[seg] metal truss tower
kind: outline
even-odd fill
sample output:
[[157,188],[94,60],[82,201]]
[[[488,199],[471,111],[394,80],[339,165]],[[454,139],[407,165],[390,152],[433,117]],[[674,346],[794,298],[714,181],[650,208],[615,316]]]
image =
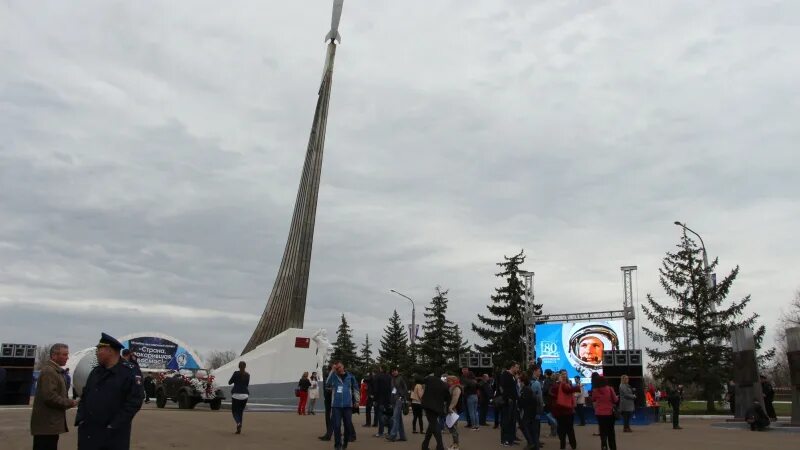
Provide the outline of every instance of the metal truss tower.
[[623,281],[623,308],[625,323],[626,345],[627,349],[635,349],[635,330],[636,332],[635,324],[636,312],[634,304],[633,287],[632,273],[637,270],[637,266],[621,266]]

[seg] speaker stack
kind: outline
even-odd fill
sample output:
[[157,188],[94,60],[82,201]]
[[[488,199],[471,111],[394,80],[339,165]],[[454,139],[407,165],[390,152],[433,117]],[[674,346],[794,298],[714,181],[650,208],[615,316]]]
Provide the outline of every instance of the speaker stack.
[[637,395],[636,404],[643,407],[644,399],[643,366],[642,350],[614,350],[612,351],[604,351],[603,364],[603,374],[607,379],[610,385],[618,390],[622,375],[627,375],[629,378],[629,383]]
[[0,405],[25,405],[29,404],[33,379],[33,372],[36,356],[36,346],[25,344],[0,344],[0,373],[0,388]]

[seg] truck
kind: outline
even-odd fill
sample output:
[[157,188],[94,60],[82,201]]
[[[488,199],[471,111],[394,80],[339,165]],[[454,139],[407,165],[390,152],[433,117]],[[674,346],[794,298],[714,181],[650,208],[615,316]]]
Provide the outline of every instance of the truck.
[[171,371],[159,373],[152,377],[156,400],[156,406],[163,409],[169,400],[177,403],[179,409],[192,409],[199,403],[208,403],[212,410],[220,410],[225,394],[219,389],[214,381],[214,376],[209,374],[208,370],[182,370],[180,371]]

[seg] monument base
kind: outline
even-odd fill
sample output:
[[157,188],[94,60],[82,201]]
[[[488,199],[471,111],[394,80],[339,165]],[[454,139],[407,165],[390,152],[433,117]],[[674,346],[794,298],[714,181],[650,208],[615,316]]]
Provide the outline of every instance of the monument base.
[[[246,370],[250,375],[250,380],[248,405],[262,404],[272,406],[292,406],[297,404],[297,399],[294,395],[294,390],[303,372],[317,372],[322,379],[322,368],[327,359],[330,346],[325,329],[318,330],[290,328],[267,341],[247,353],[211,372],[216,378],[216,382],[225,393],[226,399],[230,399],[231,386],[226,385],[232,374],[237,371],[240,360],[247,364]],[[322,383],[320,382],[320,399]]]

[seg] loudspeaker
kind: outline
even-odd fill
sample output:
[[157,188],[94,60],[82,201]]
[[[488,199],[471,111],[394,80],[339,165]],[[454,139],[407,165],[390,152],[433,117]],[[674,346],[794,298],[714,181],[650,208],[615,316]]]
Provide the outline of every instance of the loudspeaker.
[[485,353],[481,353],[480,355],[481,363],[481,367],[486,368],[492,368],[493,366],[493,359],[491,355]]
[[609,350],[605,350],[603,353],[603,366],[606,367],[613,366],[615,365],[614,356],[614,351]]
[[6,379],[4,392],[0,396],[0,405],[27,405],[29,404],[33,382],[33,372],[32,368],[5,368],[6,372]]
[[467,367],[474,368],[480,367],[480,359],[479,354],[475,353],[470,353],[469,362],[469,366]]
[[627,351],[615,351],[614,354],[614,365],[617,366],[628,366],[628,355]]
[[628,350],[628,364],[632,366],[641,365],[642,365],[642,351],[640,350]]
[[[603,372],[603,376],[611,379],[620,377],[628,374],[628,366],[611,366],[605,367],[604,365]],[[616,383],[618,384],[618,380]]]

